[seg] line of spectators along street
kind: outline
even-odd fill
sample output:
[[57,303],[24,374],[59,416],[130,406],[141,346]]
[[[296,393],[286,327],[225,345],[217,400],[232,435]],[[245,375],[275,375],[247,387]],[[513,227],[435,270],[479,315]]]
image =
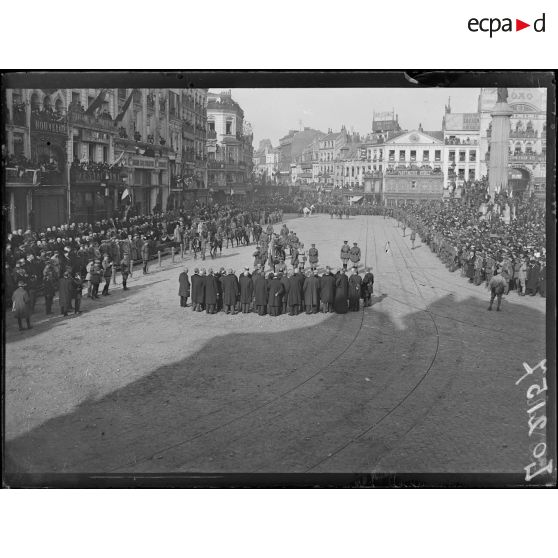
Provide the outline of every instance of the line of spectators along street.
[[406,228],[416,231],[424,243],[432,249],[452,273],[457,270],[472,283],[476,285],[483,283],[488,287],[490,280],[499,271],[506,281],[505,294],[514,289],[521,295],[535,295],[546,296],[546,234],[545,211],[532,198],[514,203],[516,218],[507,223],[501,218],[501,209],[505,196],[501,197],[482,211],[475,205],[458,200],[431,202],[427,204],[411,204],[397,208],[394,214],[404,232]]
[[82,289],[87,288],[87,296],[94,300],[98,298],[99,285],[104,282],[102,294],[108,297],[111,279],[121,271],[124,290],[129,273],[133,273],[133,263],[141,260],[144,274],[148,272],[149,259],[160,250],[171,246],[188,251],[204,260],[208,247],[212,258],[217,257],[217,249],[221,253],[225,238],[227,248],[236,241],[236,246],[258,240],[262,230],[260,223],[275,223],[282,220],[282,211],[264,204],[256,205],[206,207],[197,204],[191,211],[177,210],[159,214],[102,220],[92,224],[80,223],[47,228],[41,231],[19,230],[7,234],[4,257],[4,294],[8,307],[15,302],[12,298],[16,290],[23,286],[26,301],[20,312],[14,308],[21,328],[21,319],[27,319],[33,313],[37,298],[44,295],[46,314],[52,314],[53,297],[58,290],[61,315],[66,315],[71,310],[79,314]]

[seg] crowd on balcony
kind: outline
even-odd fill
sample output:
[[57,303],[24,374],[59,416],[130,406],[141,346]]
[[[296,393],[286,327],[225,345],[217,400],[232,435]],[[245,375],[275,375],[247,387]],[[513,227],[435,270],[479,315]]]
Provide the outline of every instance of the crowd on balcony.
[[[479,207],[478,202],[485,194],[480,183],[477,190],[471,189],[477,197],[474,203],[464,200],[435,201],[424,204],[411,204],[398,208],[394,215],[406,227],[416,231],[424,243],[434,251],[452,272],[459,270],[463,276],[476,285],[484,283],[487,287],[490,280],[499,270],[507,281],[506,291],[515,290],[522,295],[535,295],[546,296],[546,240],[545,211],[531,198],[512,202],[507,194],[503,193]],[[502,207],[513,203],[515,217],[507,222],[503,219]]]
[[450,138],[445,138],[444,143],[447,145],[475,145],[477,144],[477,140],[468,137],[464,139],[457,137],[448,137]]
[[71,165],[71,170],[75,171],[90,172],[105,172],[118,170],[124,167],[122,163],[111,164],[107,162],[98,162],[86,160],[80,160],[75,157]]
[[32,108],[32,115],[45,121],[59,123],[64,122],[65,116],[63,110],[59,109],[54,109],[49,106],[41,108],[36,106]]
[[22,154],[12,154],[8,153],[2,156],[2,164],[3,168],[15,168],[20,173],[21,173],[27,170],[40,170],[43,172],[58,172],[61,170],[58,162],[54,157],[50,157],[48,161],[34,162],[29,159]]

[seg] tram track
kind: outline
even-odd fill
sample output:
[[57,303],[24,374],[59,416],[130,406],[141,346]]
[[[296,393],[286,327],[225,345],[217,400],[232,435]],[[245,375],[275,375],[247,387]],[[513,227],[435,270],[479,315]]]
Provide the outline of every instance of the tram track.
[[[109,469],[108,472],[114,472],[127,466],[132,466],[147,462],[161,455],[214,433],[250,416],[275,403],[281,399],[291,394],[321,374],[334,364],[348,352],[357,340],[363,328],[365,311],[363,306],[360,312],[360,322],[356,331],[352,338],[345,348],[326,364],[320,367],[318,370],[290,388],[278,394],[274,397],[255,407],[246,412],[234,417],[229,420],[219,424],[214,427],[171,445],[166,446],[148,455],[136,460]],[[365,267],[367,260],[369,223],[367,219],[366,225],[365,246]]]
[[[355,436],[331,452],[325,457],[305,470],[305,472],[310,472],[338,455],[355,442],[361,439],[376,428],[387,418],[404,404],[415,392],[425,380],[433,367],[439,352],[440,344],[439,329],[432,313],[427,307],[419,310],[428,314],[436,332],[436,344],[434,354],[426,370],[419,379],[413,386],[400,400],[371,425],[361,431]],[[427,303],[422,294],[413,276],[409,273],[415,285],[417,292],[427,306]],[[395,242],[404,262],[409,272],[409,267],[400,248],[399,243]],[[377,256],[376,239],[374,236],[374,245],[376,261],[376,270],[377,268]],[[371,403],[380,397],[380,393],[372,399]],[[401,278],[399,273],[397,274],[401,285]],[[405,436],[408,431],[399,436]]]

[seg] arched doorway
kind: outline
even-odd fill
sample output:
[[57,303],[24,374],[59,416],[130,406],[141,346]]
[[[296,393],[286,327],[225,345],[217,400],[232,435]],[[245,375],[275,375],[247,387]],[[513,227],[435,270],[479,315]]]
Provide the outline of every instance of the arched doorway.
[[521,197],[525,193],[529,186],[530,180],[530,174],[528,170],[521,168],[511,167],[508,173],[508,185],[514,196]]

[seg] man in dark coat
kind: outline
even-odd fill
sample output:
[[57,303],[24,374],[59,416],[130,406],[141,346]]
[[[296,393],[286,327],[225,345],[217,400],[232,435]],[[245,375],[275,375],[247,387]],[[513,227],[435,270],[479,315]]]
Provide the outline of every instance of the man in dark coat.
[[81,314],[81,305],[83,285],[83,281],[79,272],[75,272],[73,280],[72,278],[71,287],[72,299],[74,302],[74,314]]
[[194,272],[191,278],[192,298],[192,307],[193,311],[201,312],[204,301],[205,293],[205,281],[199,273],[199,269],[195,267]]
[[141,253],[143,269],[143,274],[147,274],[148,272],[148,264],[150,253],[150,243],[144,236],[143,241],[143,242],[141,246]]
[[180,306],[184,308],[188,306],[187,301],[190,294],[190,289],[191,285],[188,276],[188,269],[186,268],[179,274],[179,290],[178,294],[180,297]]
[[310,270],[308,270],[306,279],[303,285],[303,291],[305,308],[307,314],[314,314],[318,312],[319,304],[319,278]]
[[533,296],[536,294],[539,289],[540,273],[540,265],[538,261],[533,259],[530,264],[527,271],[526,294]]
[[304,299],[303,288],[306,278],[304,274],[300,268],[294,268],[293,272],[296,279],[298,283],[299,294],[300,300],[300,311],[304,313]]
[[352,268],[352,273],[349,279],[349,310],[354,311],[358,311],[360,306],[360,302],[362,283],[362,279],[360,276],[356,267]]
[[245,267],[244,271],[239,279],[240,301],[241,309],[242,313],[250,313],[250,307],[254,294],[254,286],[252,278],[250,275],[248,267]]
[[320,296],[322,304],[322,312],[326,313],[333,312],[333,305],[335,297],[335,278],[331,272],[329,265],[325,271],[320,280]]
[[56,275],[54,268],[51,263],[47,263],[43,272],[43,290],[45,298],[45,304],[46,314],[48,315],[52,314],[52,304],[55,293],[57,282],[58,284],[58,278]]
[[374,277],[371,267],[367,267],[366,272],[362,281],[362,290],[363,306],[367,307],[371,306],[371,299],[373,292]]
[[283,286],[280,280],[270,271],[269,278],[268,307],[269,316],[278,316],[282,305],[282,300]]
[[212,268],[209,268],[205,281],[205,295],[204,302],[206,306],[206,312],[209,314],[216,314],[216,309],[217,299],[218,283],[217,279],[214,274]]
[[266,311],[266,307],[268,300],[268,283],[263,273],[261,273],[254,276],[254,288],[255,306],[256,310],[260,316],[265,315]]
[[236,314],[236,303],[238,292],[237,279],[232,269],[229,269],[228,274],[221,277],[222,293],[222,300],[224,309],[226,314]]
[[349,288],[348,281],[347,277],[345,273],[345,269],[343,267],[339,272],[335,279],[336,283],[335,297],[334,302],[334,309],[336,313],[342,314],[347,313],[348,309],[348,304]]
[[227,274],[226,270],[222,267],[219,272],[214,274],[217,282],[217,296],[216,311],[218,312],[223,309],[223,289],[222,280]]
[[72,281],[69,269],[67,270],[59,281],[59,300],[61,315],[67,316],[71,303],[71,295]]
[[287,311],[287,303],[288,295],[290,288],[290,283],[286,272],[279,272],[278,276],[283,286],[282,303],[282,308],[281,313],[286,315]]
[[25,281],[19,281],[18,286],[12,294],[12,308],[14,315],[18,322],[19,330],[23,332],[22,319],[26,319],[27,327],[30,330],[32,327],[30,323],[30,310],[29,306],[30,300],[28,292],[25,289]]
[[289,289],[287,295],[287,308],[289,316],[298,315],[300,310],[300,302],[301,302],[299,281],[297,276],[293,272],[289,270],[288,275]]

